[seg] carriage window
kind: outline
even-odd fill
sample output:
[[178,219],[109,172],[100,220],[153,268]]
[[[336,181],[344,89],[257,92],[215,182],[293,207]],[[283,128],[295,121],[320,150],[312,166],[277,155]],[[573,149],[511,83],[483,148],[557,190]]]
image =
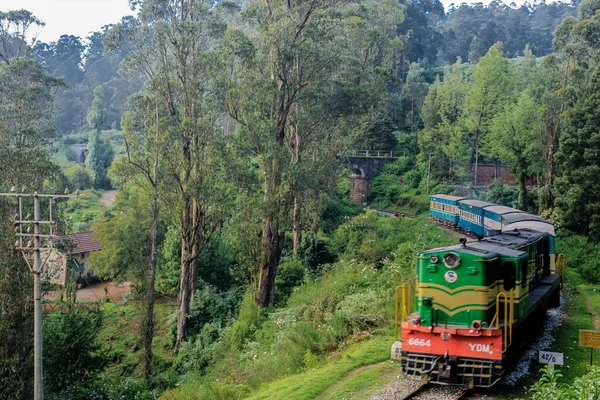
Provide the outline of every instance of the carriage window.
[[515,287],[515,280],[516,274],[515,267],[515,263],[511,261],[503,262],[502,268],[503,272],[503,286],[505,291],[508,291]]

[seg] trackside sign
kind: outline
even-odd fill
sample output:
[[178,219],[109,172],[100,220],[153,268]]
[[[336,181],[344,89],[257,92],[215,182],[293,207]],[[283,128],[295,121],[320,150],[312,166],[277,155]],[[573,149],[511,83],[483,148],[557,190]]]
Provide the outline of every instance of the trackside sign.
[[563,353],[550,352],[540,351],[539,354],[539,363],[543,364],[558,365],[563,365]]
[[580,330],[579,342],[579,346],[600,349],[600,331]]

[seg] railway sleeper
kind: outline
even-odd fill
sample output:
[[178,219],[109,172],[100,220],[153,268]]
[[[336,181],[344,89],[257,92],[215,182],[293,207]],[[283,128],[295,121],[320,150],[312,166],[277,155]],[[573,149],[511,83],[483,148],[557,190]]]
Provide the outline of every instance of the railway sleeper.
[[446,385],[459,385],[470,388],[475,387],[487,388],[492,386],[500,380],[503,372],[501,361],[467,358],[449,357],[437,355],[409,353],[404,352],[402,356],[402,368],[403,372],[407,378],[413,380],[426,381],[437,384]]

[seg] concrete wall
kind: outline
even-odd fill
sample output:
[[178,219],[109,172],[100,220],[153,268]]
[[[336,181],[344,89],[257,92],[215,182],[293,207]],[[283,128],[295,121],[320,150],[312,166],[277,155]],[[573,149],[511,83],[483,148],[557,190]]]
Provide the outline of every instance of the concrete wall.
[[[82,253],[74,255],[66,256],[60,252],[54,251],[49,257],[44,268],[44,274],[43,278],[50,283],[59,285],[64,287],[69,282],[75,281],[79,283],[85,283],[85,279],[93,278],[97,276],[90,260],[90,253]],[[85,268],[82,273],[74,273],[67,263],[68,260],[74,259]]]

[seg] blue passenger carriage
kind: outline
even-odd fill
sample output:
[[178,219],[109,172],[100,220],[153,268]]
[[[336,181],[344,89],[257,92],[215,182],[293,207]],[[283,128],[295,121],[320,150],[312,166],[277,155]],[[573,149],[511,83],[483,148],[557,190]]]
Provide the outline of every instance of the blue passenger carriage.
[[495,204],[478,200],[468,199],[459,200],[459,227],[460,227],[477,235],[483,236],[485,235],[484,222],[484,209],[491,206],[496,206]]
[[455,226],[458,225],[459,219],[459,201],[465,198],[462,197],[440,194],[430,196],[430,218],[438,219],[451,224]]

